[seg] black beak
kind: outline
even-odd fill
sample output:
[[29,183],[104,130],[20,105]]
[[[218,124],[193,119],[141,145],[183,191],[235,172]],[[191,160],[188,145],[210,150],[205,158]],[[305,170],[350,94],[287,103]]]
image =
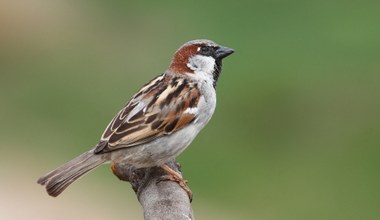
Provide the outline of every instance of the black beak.
[[231,48],[221,46],[215,51],[215,55],[217,59],[222,59],[230,55],[235,51]]

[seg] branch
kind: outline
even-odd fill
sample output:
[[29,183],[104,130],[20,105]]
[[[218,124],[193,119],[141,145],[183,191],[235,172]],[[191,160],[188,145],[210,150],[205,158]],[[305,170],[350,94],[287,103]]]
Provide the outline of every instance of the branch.
[[[121,180],[130,182],[134,191],[135,191],[139,201],[143,208],[144,212],[144,219],[147,220],[165,219],[186,220],[193,220],[194,218],[188,195],[176,182],[168,181],[161,181],[162,178],[168,174],[160,168],[156,167],[137,169],[125,164],[113,164],[112,169],[115,175]],[[175,161],[166,164],[180,174],[180,165]]]

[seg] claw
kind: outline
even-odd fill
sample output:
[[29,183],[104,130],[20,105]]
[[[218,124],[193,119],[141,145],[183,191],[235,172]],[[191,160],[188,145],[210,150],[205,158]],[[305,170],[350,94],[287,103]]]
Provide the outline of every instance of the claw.
[[165,181],[172,181],[178,183],[185,192],[187,193],[191,203],[193,196],[193,194],[188,185],[187,186],[188,181],[183,179],[183,177],[178,173],[166,165],[165,164],[160,166],[168,175],[165,175],[161,177],[158,181],[158,182]]

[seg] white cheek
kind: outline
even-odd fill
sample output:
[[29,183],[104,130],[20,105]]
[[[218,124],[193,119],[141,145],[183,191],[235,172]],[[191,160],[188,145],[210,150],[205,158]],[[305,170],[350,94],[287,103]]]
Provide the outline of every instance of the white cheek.
[[187,65],[189,68],[195,71],[204,72],[211,75],[214,70],[215,63],[215,59],[212,57],[208,57],[199,55],[195,55],[189,59],[189,63]]

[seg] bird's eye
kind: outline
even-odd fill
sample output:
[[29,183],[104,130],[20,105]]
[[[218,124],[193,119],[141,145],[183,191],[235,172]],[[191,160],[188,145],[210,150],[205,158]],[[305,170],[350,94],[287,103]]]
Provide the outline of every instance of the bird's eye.
[[202,48],[201,46],[201,52],[206,53],[210,51],[210,47],[203,46]]
[[211,55],[212,51],[212,48],[208,46],[202,46],[200,49],[200,53],[204,55]]

